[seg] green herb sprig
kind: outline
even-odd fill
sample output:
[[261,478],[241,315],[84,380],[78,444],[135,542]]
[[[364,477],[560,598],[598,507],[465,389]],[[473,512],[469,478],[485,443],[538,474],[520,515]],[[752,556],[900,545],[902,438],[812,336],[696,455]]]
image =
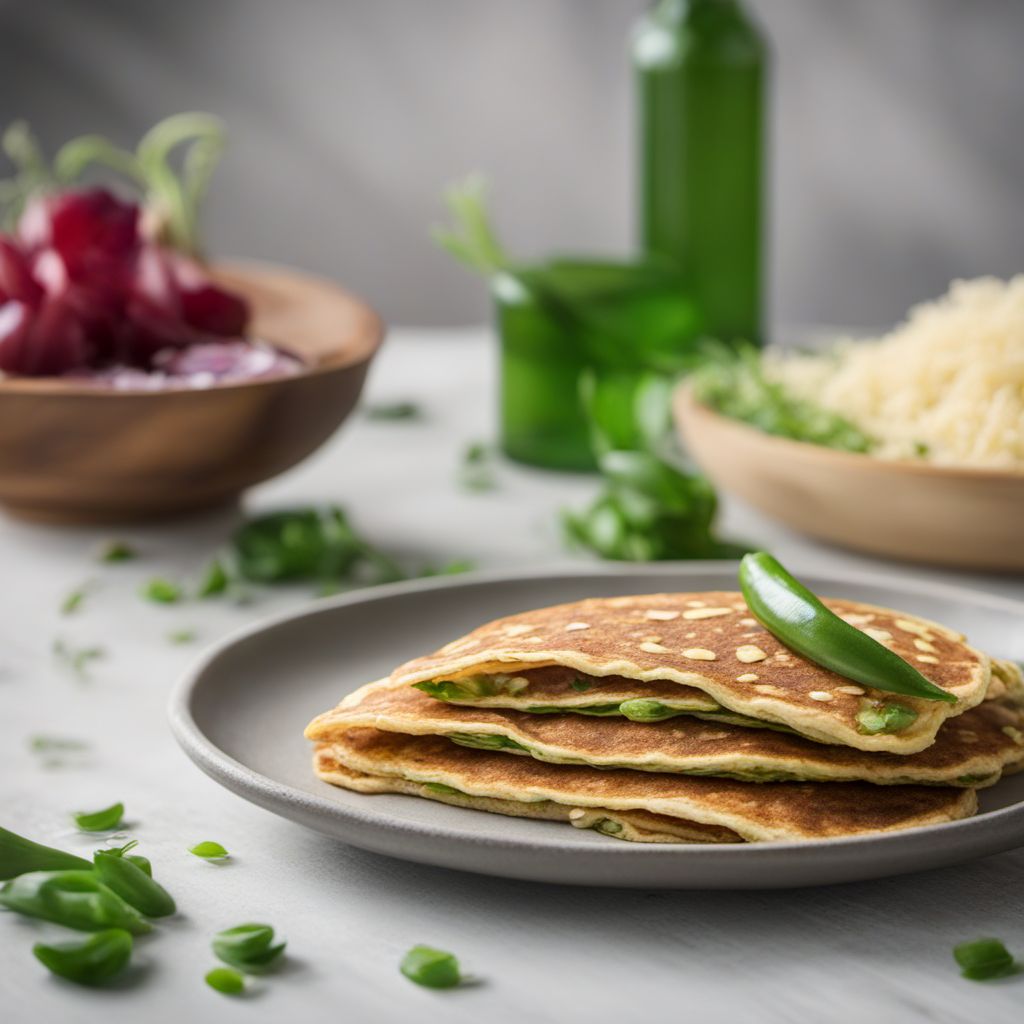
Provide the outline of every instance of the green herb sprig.
[[228,859],[230,855],[227,849],[222,845],[214,841],[203,841],[190,848],[189,852],[198,858],[210,861],[222,861]]
[[212,948],[215,955],[227,965],[247,973],[262,973],[275,964],[286,948],[285,941],[274,945],[274,929],[267,924],[246,923],[218,932],[212,940]]

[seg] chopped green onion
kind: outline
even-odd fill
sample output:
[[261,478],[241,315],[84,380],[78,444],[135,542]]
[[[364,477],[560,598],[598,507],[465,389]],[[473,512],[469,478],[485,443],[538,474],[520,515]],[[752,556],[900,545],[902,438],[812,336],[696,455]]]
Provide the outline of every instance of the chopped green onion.
[[971,980],[986,980],[1003,977],[1017,973],[1022,969],[1000,940],[991,938],[984,938],[978,940],[957,945],[953,951],[954,958],[961,969],[962,976]]
[[463,489],[476,492],[492,491],[497,487],[497,479],[495,471],[495,453],[492,447],[483,443],[475,442],[466,447],[463,456],[459,476],[459,482]]
[[60,610],[61,614],[66,616],[71,615],[79,610],[93,585],[87,582],[68,593],[61,603]]
[[60,662],[64,664],[82,680],[89,680],[89,667],[92,662],[103,659],[108,655],[106,649],[100,646],[77,648],[71,647],[62,638],[57,638],[53,645],[53,654]]
[[98,832],[111,831],[117,828],[120,824],[124,814],[124,807],[122,803],[118,802],[106,808],[92,812],[75,812],[73,816],[77,826],[83,831],[92,832]]
[[245,983],[242,974],[232,968],[222,967],[215,967],[205,975],[205,981],[210,987],[223,994],[230,995],[239,995],[244,991]]
[[450,795],[465,796],[466,794],[455,788],[445,784],[434,782],[427,782],[423,784],[423,788],[428,791],[440,795]]
[[175,645],[185,645],[193,643],[197,640],[198,636],[197,632],[193,629],[182,629],[168,633],[168,638],[169,642]]
[[576,678],[569,684],[574,691],[582,693],[586,692],[591,688],[593,684],[591,681],[581,678]]
[[163,917],[175,913],[176,907],[173,897],[141,867],[123,854],[125,849],[109,851],[103,850],[96,851],[93,858],[97,875],[104,884],[131,906],[149,917]]
[[874,703],[861,709],[857,714],[858,730],[869,735],[899,732],[909,727],[918,717],[917,712],[899,703],[886,701]]
[[423,412],[420,406],[415,402],[406,400],[407,401],[386,402],[371,404],[364,407],[363,412],[367,419],[378,421],[399,421],[418,420],[423,418]]
[[622,702],[619,706],[620,713],[629,720],[636,722],[654,722],[675,716],[673,709],[654,699],[638,698]]
[[162,578],[153,578],[143,588],[141,592],[143,597],[155,603],[169,604],[176,603],[181,600],[183,593],[181,586],[169,580]]
[[401,973],[416,984],[426,987],[438,989],[452,988],[460,984],[462,978],[458,960],[453,954],[423,945],[418,945],[407,951],[400,964]]
[[78,984],[90,986],[101,985],[121,972],[129,962],[132,950],[132,935],[122,928],[110,928],[96,933],[83,940],[54,944],[37,943],[33,947],[34,956],[52,973]]
[[118,563],[135,559],[137,556],[137,551],[130,545],[122,541],[112,540],[107,543],[101,550],[99,554],[99,560],[105,563]]
[[203,598],[221,595],[227,591],[230,583],[229,575],[220,559],[214,559],[208,565],[198,591],[198,597]]
[[228,858],[230,856],[228,851],[220,844],[214,841],[203,841],[190,848],[189,852],[199,858],[207,860],[219,860]]
[[213,952],[218,958],[231,966],[248,973],[260,973],[272,965],[285,949],[286,943],[273,944],[274,938],[274,930],[270,925],[252,923],[248,923],[224,930],[216,934],[212,941]]

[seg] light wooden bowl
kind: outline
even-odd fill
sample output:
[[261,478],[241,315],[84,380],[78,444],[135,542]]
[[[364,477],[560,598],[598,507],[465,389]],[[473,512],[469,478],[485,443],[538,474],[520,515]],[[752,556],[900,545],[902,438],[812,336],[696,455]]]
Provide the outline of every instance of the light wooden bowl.
[[227,264],[214,267],[216,278],[247,296],[254,310],[252,333],[303,358],[309,368],[296,376],[219,385],[204,390],[116,391],[80,382],[50,378],[0,379],[0,503],[17,516],[57,522],[121,522],[174,515],[227,502],[247,488],[282,472],[312,453],[334,432],[355,406],[369,365],[383,338],[383,325],[376,313],[361,301],[326,281],[285,269],[263,265]]
[[1024,474],[992,470],[948,468],[918,462],[883,460],[772,436],[699,405],[685,385],[677,390],[674,401],[675,419],[686,449],[716,487],[740,498],[766,514],[810,536],[872,554],[945,566],[1000,571],[1024,571]]

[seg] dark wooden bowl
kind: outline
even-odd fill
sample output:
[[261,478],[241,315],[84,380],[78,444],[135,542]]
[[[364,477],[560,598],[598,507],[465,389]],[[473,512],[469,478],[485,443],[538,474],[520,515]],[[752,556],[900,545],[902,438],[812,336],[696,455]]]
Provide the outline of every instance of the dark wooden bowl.
[[370,363],[383,338],[383,325],[377,314],[363,302],[326,281],[286,269],[260,265],[231,264],[214,267],[216,278],[248,297],[254,309],[253,335],[295,353],[309,368],[295,376],[194,389],[151,392],[116,391],[81,382],[50,378],[11,378],[0,380],[0,501],[11,513],[27,518],[67,523],[126,522],[174,515],[228,502],[251,486],[281,473],[314,452],[341,424],[356,404]]

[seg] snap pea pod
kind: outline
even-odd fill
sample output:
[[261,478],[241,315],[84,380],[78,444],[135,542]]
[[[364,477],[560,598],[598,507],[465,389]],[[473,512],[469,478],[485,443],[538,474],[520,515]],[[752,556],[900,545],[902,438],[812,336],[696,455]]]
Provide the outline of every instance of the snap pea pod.
[[53,973],[78,984],[89,986],[101,985],[119,973],[129,962],[132,950],[132,935],[123,929],[115,928],[98,932],[83,940],[52,945],[40,943],[33,946],[33,952],[37,959]]
[[151,931],[151,925],[132,907],[100,881],[92,870],[68,870],[64,871],[38,871],[21,875],[5,883],[0,890],[0,905],[24,915],[50,921],[83,931],[99,931],[112,928],[121,928],[137,936]]
[[33,871],[88,870],[91,866],[87,860],[72,854],[34,842],[0,827],[0,880],[5,880]]
[[784,644],[815,663],[853,681],[875,689],[931,700],[956,703],[955,695],[935,685],[904,659],[832,612],[807,588],[789,574],[774,557],[764,552],[746,554],[740,563],[739,580],[743,595],[750,610],[763,626]]
[[176,907],[173,897],[142,868],[117,851],[100,851],[94,853],[94,866],[100,881],[132,907],[150,917],[162,917],[175,913]]

